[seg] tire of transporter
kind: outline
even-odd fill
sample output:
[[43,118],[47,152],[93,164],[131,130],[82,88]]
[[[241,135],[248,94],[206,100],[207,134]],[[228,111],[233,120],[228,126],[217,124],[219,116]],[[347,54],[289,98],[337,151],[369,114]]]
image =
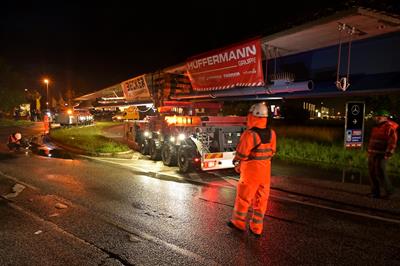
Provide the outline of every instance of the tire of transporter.
[[181,149],[181,147],[178,151],[178,163],[179,171],[182,173],[187,173],[191,171],[193,166],[191,162],[191,159],[189,155],[188,156],[189,152],[187,149]]
[[171,144],[164,144],[161,150],[161,154],[162,160],[164,165],[169,166],[173,166],[177,164],[177,158],[176,154],[175,149]]
[[149,143],[149,149],[148,147],[150,158],[153,160],[160,160],[161,158],[161,153],[159,149],[157,149],[156,141],[154,140],[150,140]]
[[148,143],[144,140],[143,140],[139,142],[139,152],[144,155],[148,155],[149,153],[149,147]]

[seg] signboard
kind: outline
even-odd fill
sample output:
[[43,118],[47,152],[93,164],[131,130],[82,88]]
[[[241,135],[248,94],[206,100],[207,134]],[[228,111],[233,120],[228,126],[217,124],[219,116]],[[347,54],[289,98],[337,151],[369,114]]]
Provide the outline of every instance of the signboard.
[[261,54],[262,54],[260,39],[257,39],[205,54],[190,59],[186,64],[188,74],[194,91],[222,90],[237,87],[247,87],[264,86],[264,80],[263,75]]
[[168,101],[171,95],[182,94],[186,94],[192,92],[190,80],[186,75],[180,74],[161,72],[157,72],[150,74],[146,75],[147,86],[150,90],[150,94],[152,95],[152,100],[156,107],[164,106],[164,101]]
[[123,82],[121,84],[125,98],[129,101],[146,100],[151,99],[148,87],[146,82],[145,75],[141,75],[143,76],[136,77]]
[[346,102],[346,109],[345,132],[345,136],[344,143],[346,148],[361,148],[363,144],[364,128],[365,104],[364,102]]

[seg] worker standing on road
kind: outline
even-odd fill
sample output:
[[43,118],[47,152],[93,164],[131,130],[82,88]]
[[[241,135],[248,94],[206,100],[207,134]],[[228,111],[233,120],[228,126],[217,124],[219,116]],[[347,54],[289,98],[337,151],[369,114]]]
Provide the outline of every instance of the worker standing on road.
[[376,113],[375,118],[376,126],[372,128],[371,134],[368,147],[368,160],[369,174],[371,186],[371,196],[374,198],[380,198],[380,182],[381,182],[386,193],[385,197],[388,197],[395,191],[388,176],[386,170],[386,165],[388,160],[394,153],[397,142],[397,132],[398,124],[388,119],[390,115],[387,110],[380,110]]
[[236,154],[233,161],[236,170],[240,175],[240,179],[238,183],[236,198],[233,212],[231,220],[228,222],[228,226],[242,231],[246,230],[246,219],[248,210],[251,203],[253,210],[252,217],[250,221],[250,230],[254,235],[259,236],[262,234],[263,228],[264,215],[266,211],[270,190],[271,164],[271,159],[276,151],[276,135],[274,131],[267,126],[268,108],[265,103],[259,103],[251,106],[247,118],[247,129],[242,135],[236,149]]
[[44,132],[44,136],[45,135],[49,134],[50,128],[50,116],[47,114],[46,113],[43,117]]

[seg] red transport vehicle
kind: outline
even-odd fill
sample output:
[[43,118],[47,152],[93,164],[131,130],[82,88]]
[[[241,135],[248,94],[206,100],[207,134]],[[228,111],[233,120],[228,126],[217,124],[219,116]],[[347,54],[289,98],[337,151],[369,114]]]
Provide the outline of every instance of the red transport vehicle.
[[193,169],[199,169],[204,171],[228,168],[233,168],[232,160],[235,154],[235,149],[242,133],[245,129],[246,121],[246,117],[234,116],[219,116],[218,114],[223,105],[216,103],[210,103],[176,102],[171,101],[163,103],[164,105],[158,108],[158,113],[154,116],[149,116],[145,119],[140,121],[125,122],[125,136],[128,141],[143,154],[149,155],[151,159],[156,160],[161,159],[165,165],[172,166],[177,164],[181,172],[187,172]]

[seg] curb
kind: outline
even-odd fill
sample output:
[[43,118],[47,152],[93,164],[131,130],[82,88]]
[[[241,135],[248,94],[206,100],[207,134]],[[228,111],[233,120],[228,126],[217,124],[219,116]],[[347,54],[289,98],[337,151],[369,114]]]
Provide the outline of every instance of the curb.
[[[46,142],[50,142],[55,144],[57,146],[70,152],[78,154],[87,155],[91,155],[93,154],[89,154],[87,151],[68,145],[67,145],[52,138],[48,135],[43,137],[46,138]],[[43,142],[45,142],[44,140]]]
[[128,150],[128,151],[113,153],[96,153],[99,157],[103,157],[115,155],[127,155],[132,154],[135,152],[132,150]]
[[85,150],[68,145],[65,144],[54,139],[49,136],[46,137],[48,141],[53,143],[57,146],[65,150],[73,153],[76,154],[84,155],[98,157],[104,157],[125,158],[130,158],[134,153],[134,151],[132,150],[125,151],[121,152],[111,153],[105,153],[89,152]]

